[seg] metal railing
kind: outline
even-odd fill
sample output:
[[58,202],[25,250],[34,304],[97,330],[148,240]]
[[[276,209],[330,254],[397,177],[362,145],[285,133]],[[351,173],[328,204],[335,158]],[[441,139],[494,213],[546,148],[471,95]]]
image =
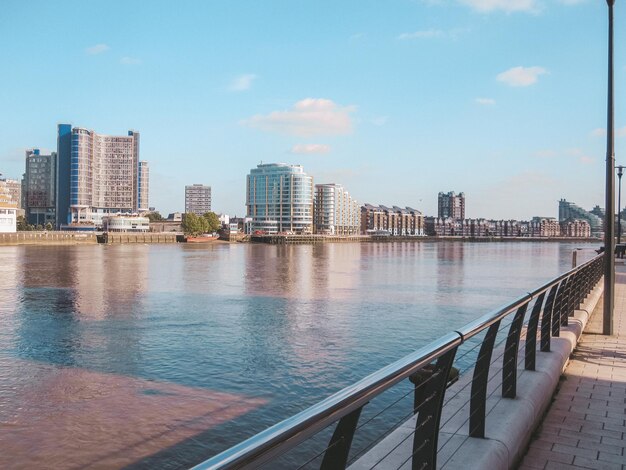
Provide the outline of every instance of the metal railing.
[[[485,438],[488,386],[493,377],[493,366],[501,367],[501,396],[506,399],[515,398],[517,392],[518,362],[523,364],[524,370],[535,370],[538,338],[540,351],[550,351],[551,338],[559,336],[561,327],[568,325],[568,319],[603,276],[604,254],[599,256],[567,272],[509,304],[472,322],[389,365],[307,409],[267,429],[198,465],[193,469],[233,469],[256,468],[273,461],[334,423],[338,422],[329,442],[319,454],[322,470],[345,469],[348,464],[352,444],[362,411],[369,402],[408,377],[415,385],[410,392],[414,397],[410,413],[403,419],[414,418],[412,451],[405,462],[411,460],[412,468],[436,468],[440,425],[445,394],[456,353],[461,345],[475,343],[470,351],[481,347],[468,370],[473,367],[469,405],[469,415],[463,425],[468,424],[469,437]],[[502,353],[492,361],[498,333],[508,329]],[[525,336],[522,359],[518,360],[523,332]],[[476,341],[480,333],[484,333],[482,340]]]

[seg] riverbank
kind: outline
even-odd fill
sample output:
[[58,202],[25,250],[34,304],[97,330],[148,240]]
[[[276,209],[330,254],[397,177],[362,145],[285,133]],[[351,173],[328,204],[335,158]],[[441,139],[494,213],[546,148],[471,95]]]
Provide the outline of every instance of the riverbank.
[[464,237],[448,236],[444,237],[428,236],[387,236],[365,235],[339,236],[309,234],[311,235],[254,235],[250,237],[250,241],[256,243],[262,243],[275,245],[292,244],[311,244],[334,243],[393,242],[444,242],[448,241],[475,242],[592,242],[602,243],[602,239],[594,238],[554,237]]
[[56,245],[89,244],[98,244],[96,233],[92,232],[78,232],[56,231],[22,231],[11,233],[0,233],[0,245]]
[[[469,237],[399,236],[377,236],[363,235],[341,236],[319,235],[255,235],[249,236],[217,240],[223,243],[248,242],[277,245],[298,244],[320,244],[331,243],[412,242],[480,242],[484,243],[493,242],[578,242],[582,243],[593,242],[602,243],[602,239],[594,238],[553,237],[548,238],[528,237],[487,237],[473,238]],[[182,236],[173,232],[121,233],[72,232],[65,231],[31,231],[27,232],[0,233],[0,246],[7,245],[46,245],[91,244],[103,243],[112,244],[131,244],[135,243],[148,244],[175,243],[183,240]]]
[[141,232],[137,233],[129,232],[105,232],[98,235],[97,238],[99,243],[112,244],[150,244],[173,243],[183,240],[183,236],[172,232]]

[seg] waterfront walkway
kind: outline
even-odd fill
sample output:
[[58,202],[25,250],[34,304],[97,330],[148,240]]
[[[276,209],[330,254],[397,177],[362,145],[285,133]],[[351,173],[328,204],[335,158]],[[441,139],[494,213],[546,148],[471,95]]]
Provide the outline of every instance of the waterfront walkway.
[[519,470],[543,469],[547,470],[566,469],[626,469],[626,424],[625,419],[626,397],[626,267],[618,264],[616,275],[614,333],[611,337],[602,335],[602,301],[598,302],[590,321],[562,377],[558,391],[540,427],[533,437],[527,453],[519,466]]

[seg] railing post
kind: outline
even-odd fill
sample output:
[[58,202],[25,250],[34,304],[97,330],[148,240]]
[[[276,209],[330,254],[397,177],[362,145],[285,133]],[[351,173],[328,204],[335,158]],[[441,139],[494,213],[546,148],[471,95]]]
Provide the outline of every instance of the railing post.
[[525,314],[528,304],[528,302],[518,308],[518,309],[510,326],[504,353],[502,375],[502,396],[505,398],[516,398],[517,363],[518,351],[522,327]]
[[551,326],[554,303],[558,287],[558,283],[550,289],[543,312],[541,323],[541,333],[540,350],[543,352],[550,352],[551,334]]
[[536,362],[536,353],[537,333],[539,318],[545,295],[543,291],[536,300],[532,310],[528,324],[527,330],[525,350],[525,370],[535,370]]
[[559,326],[563,327],[568,325],[568,319],[570,310],[572,294],[574,288],[575,278],[575,274],[573,274],[568,277],[566,284],[566,287],[564,293],[559,314],[560,322]]
[[552,336],[559,337],[560,335],[561,310],[562,308],[564,296],[567,285],[568,279],[562,280],[560,284],[556,295],[555,300],[552,311],[552,316],[551,320],[552,326]]
[[436,361],[432,375],[427,382],[424,382],[424,392],[425,400],[419,405],[413,442],[412,470],[425,469],[436,469],[437,446],[440,422],[444,398],[450,372],[457,348],[453,348],[443,355]]
[[471,391],[470,408],[469,431],[470,437],[485,438],[485,430],[486,398],[487,386],[492,355],[496,337],[499,329],[500,320],[492,324],[489,328],[483,339],[479,353],[477,357],[473,375]]
[[363,407],[360,407],[340,419],[330,441],[327,451],[326,451],[321,465],[320,470],[344,470],[348,460],[350,449],[353,438],[361,412]]

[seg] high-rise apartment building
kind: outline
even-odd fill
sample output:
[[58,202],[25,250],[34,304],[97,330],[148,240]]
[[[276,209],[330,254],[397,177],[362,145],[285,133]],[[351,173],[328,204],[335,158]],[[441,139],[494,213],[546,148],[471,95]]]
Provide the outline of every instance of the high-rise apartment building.
[[341,185],[332,183],[334,184],[316,184],[315,189],[314,212],[314,228],[316,233],[338,235],[355,235],[360,233],[360,206]]
[[139,161],[138,186],[138,195],[137,212],[145,212],[150,210],[149,205],[149,167],[147,161]]
[[57,207],[57,225],[68,223],[72,224],[80,223],[100,224],[104,215],[119,213],[134,213],[148,209],[148,169],[147,162],[139,162],[139,133],[130,130],[127,136],[112,136],[100,134],[88,129],[73,127],[68,124],[60,124],[59,128],[57,150],[58,160],[56,209]]
[[197,215],[202,215],[211,211],[211,187],[201,184],[195,184],[191,185],[185,186],[185,213],[193,213]]
[[453,192],[446,193],[439,192],[438,197],[438,217],[443,219],[448,218],[464,220],[465,218],[465,196],[463,192],[459,193],[458,195]]
[[55,224],[56,220],[55,200],[56,194],[56,180],[57,154],[53,152],[46,154],[41,153],[40,149],[35,148],[26,151],[24,180],[23,181],[23,191],[24,199],[23,203],[26,219],[29,224],[36,225],[44,225],[48,223]]
[[305,173],[301,165],[292,165],[281,163],[274,163],[270,164],[259,164],[256,168],[251,170],[247,178],[246,198],[247,214],[252,220],[252,232],[258,231],[269,234],[275,234],[281,232],[306,233],[313,233],[313,178]]

